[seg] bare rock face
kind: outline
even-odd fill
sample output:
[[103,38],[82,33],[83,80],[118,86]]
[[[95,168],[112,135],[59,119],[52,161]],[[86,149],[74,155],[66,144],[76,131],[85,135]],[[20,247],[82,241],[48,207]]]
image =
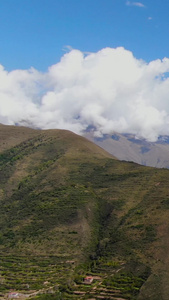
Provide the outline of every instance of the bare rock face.
[[90,140],[121,160],[132,161],[142,165],[155,167],[160,168],[169,168],[169,136],[160,136],[157,142],[149,142],[143,139],[137,139],[134,135],[128,134],[123,134],[115,133],[112,135],[105,135],[101,138],[94,137],[91,133],[86,133],[85,136]]

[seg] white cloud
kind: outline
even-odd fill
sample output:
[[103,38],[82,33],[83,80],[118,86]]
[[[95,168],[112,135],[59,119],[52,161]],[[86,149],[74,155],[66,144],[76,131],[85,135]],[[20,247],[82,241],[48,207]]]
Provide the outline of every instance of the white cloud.
[[142,3],[140,2],[136,2],[128,1],[126,3],[127,6],[135,6],[143,8],[146,6]]
[[111,48],[106,48],[94,53],[85,54],[78,50],[72,50],[61,58],[60,62],[50,67],[46,73],[42,73],[34,69],[26,70],[15,70],[11,72],[6,71],[0,65],[0,122],[6,124],[14,124],[16,123],[45,129],[50,128],[57,128],[68,129],[81,134],[89,127],[94,128],[96,134],[100,136],[105,133],[110,134],[114,131],[132,133],[151,141],[155,141],[159,135],[165,134],[169,134],[169,78],[167,77],[169,70],[169,59],[157,60],[147,63],[141,60],[136,59],[131,52],[121,47],[115,49]]

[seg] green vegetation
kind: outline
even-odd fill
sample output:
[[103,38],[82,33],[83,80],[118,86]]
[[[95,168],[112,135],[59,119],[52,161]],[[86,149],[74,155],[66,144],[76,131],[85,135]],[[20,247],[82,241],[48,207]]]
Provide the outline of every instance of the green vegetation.
[[[169,273],[167,266],[169,261],[168,252],[169,239],[168,230],[168,221],[169,215],[168,204],[169,194],[168,190],[169,170],[149,168],[132,163],[121,162],[112,158],[104,151],[88,141],[68,131],[50,131],[34,131],[33,136],[18,138],[19,142],[3,151],[0,158],[0,202],[1,206],[0,215],[0,293],[5,295],[11,290],[15,290],[32,295],[32,299],[84,299],[97,298],[101,294],[107,299],[154,299],[154,286],[158,285],[158,292],[164,295],[162,299],[167,300],[168,290],[167,280]],[[96,276],[91,285],[84,284],[84,279],[88,275]],[[32,293],[40,291],[36,296]]]

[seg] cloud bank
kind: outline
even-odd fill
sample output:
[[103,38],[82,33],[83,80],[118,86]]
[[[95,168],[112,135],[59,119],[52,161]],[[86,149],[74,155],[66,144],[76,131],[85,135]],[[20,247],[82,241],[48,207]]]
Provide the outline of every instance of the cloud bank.
[[150,141],[155,141],[159,135],[169,135],[169,80],[168,76],[169,68],[169,59],[157,60],[147,63],[141,60],[136,59],[131,52],[121,47],[115,49],[111,48],[105,48],[96,53],[85,54],[78,50],[72,50],[61,58],[60,62],[50,67],[46,73],[42,73],[32,68],[29,70],[16,70],[8,72],[0,65],[0,123],[12,125],[16,124],[45,129],[54,128],[67,129],[82,134],[91,128],[96,136],[101,136],[104,134],[110,134],[115,131],[122,133],[133,133],[138,137],[142,137]]

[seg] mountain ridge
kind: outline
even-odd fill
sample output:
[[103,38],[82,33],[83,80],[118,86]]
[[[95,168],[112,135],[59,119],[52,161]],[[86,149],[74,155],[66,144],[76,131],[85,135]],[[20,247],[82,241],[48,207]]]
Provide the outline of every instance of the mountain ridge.
[[[32,290],[39,292],[44,286],[46,281],[53,290],[54,298],[59,299],[60,292],[63,299],[80,299],[76,292],[83,293],[84,299],[99,298],[102,292],[108,299],[137,299],[168,300],[169,289],[168,284],[169,272],[167,266],[168,262],[169,230],[168,222],[169,214],[169,194],[168,190],[169,170],[142,166],[131,162],[123,162],[116,159],[99,147],[84,138],[68,131],[57,130],[41,131],[2,125],[0,130],[4,135],[2,141],[0,157],[0,202],[1,206],[0,215],[0,251],[1,265],[0,269],[1,291],[5,298],[10,288],[31,294]],[[86,275],[100,277],[90,286],[84,285],[83,281]],[[43,295],[38,295],[38,299],[43,299]]]
[[107,151],[118,158],[120,160],[132,161],[142,165],[160,168],[169,168],[169,151],[168,136],[162,136],[155,142],[150,142],[140,138],[136,138],[135,135],[129,134],[120,134],[116,132],[111,135],[104,135],[100,138],[93,136],[92,131],[85,134],[87,138]]
[[[35,137],[39,135],[48,134],[52,136],[56,135],[55,134],[59,136],[59,133],[66,136],[66,133],[68,136],[72,135],[72,137],[77,135],[79,139],[82,143],[84,138],[86,142],[87,142],[85,137],[83,137],[72,132],[67,130],[57,129],[45,129],[47,130],[36,129],[20,126],[6,125],[0,124],[0,134],[1,140],[0,147],[0,151],[4,151],[11,147],[13,147],[29,139],[30,138]],[[107,152],[107,156],[112,157],[114,157],[113,156],[105,150],[102,150],[101,146],[100,148],[100,153],[105,153]],[[94,148],[94,147],[93,143],[87,143],[89,148],[90,148],[90,146]]]

